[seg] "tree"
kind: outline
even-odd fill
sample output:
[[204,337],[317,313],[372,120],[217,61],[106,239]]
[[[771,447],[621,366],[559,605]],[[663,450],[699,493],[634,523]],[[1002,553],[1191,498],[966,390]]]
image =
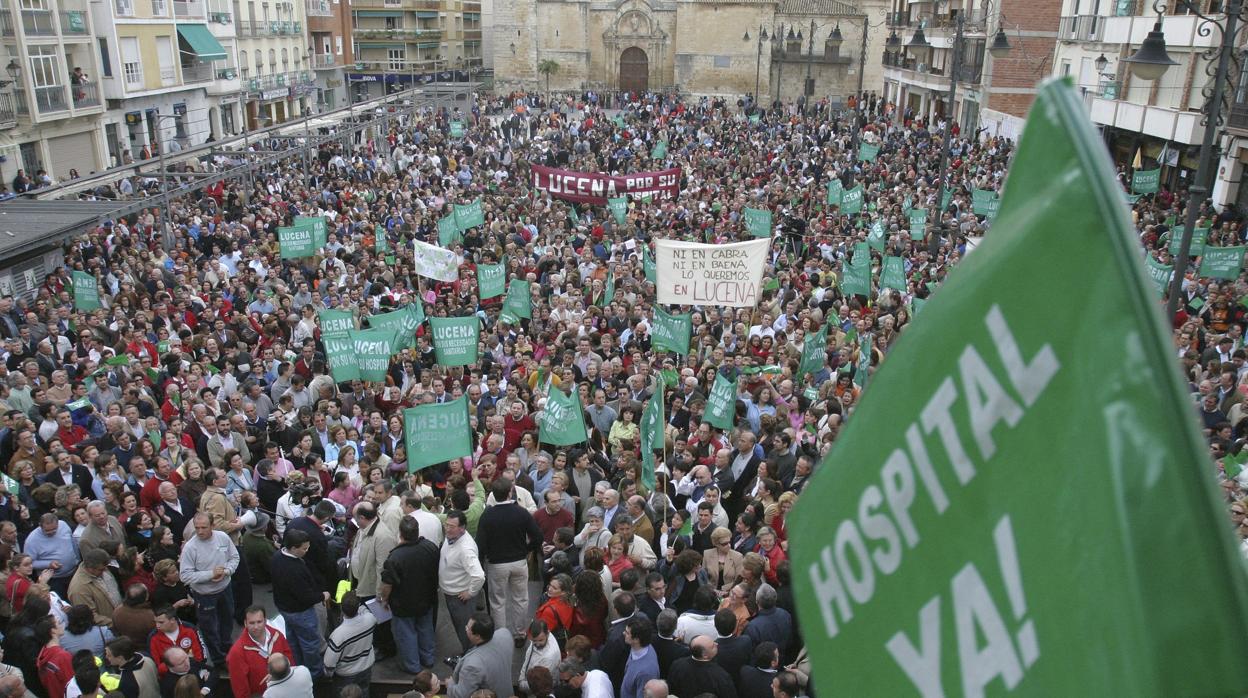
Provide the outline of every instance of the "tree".
[[549,92],[550,90],[549,84],[551,75],[559,72],[560,65],[557,61],[550,59],[542,59],[537,66],[537,71],[541,74],[545,76],[546,82],[546,91]]

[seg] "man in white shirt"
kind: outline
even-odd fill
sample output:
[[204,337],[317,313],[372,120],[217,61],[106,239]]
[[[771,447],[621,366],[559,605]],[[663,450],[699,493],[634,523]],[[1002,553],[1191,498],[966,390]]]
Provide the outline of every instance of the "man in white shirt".
[[580,689],[582,698],[614,698],[614,691],[610,680],[606,673],[600,670],[588,670],[578,661],[574,659],[568,659],[558,664],[558,672],[561,683],[574,689]]
[[421,537],[429,540],[435,544],[441,546],[444,539],[444,533],[442,521],[434,514],[422,508],[422,502],[420,497],[409,492],[402,497],[402,510],[404,514],[416,520],[418,524]]
[[[445,529],[445,539],[441,545],[438,575],[440,592],[444,595],[451,621],[461,645],[461,652],[466,652],[472,646],[467,636],[466,628],[468,621],[476,610],[481,592],[485,582],[485,572],[480,562],[477,544],[467,530],[467,517],[463,512],[452,510],[446,514]],[[421,536],[425,536],[422,525]]]

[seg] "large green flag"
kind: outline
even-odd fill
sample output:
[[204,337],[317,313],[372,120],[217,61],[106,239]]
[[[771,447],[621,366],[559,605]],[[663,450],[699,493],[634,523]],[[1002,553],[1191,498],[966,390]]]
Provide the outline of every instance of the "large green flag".
[[843,270],[840,285],[842,293],[849,295],[856,295],[869,296],[871,292],[871,267],[869,259],[856,261],[842,260]]
[[1159,168],[1152,170],[1138,170],[1134,172],[1132,179],[1132,191],[1137,194],[1155,193],[1159,190],[1161,169]]
[[[1193,228],[1193,234],[1189,250],[1189,256],[1202,256],[1208,237],[1211,228],[1207,226],[1199,228]],[[1171,255],[1176,257],[1180,254],[1183,231],[1180,227],[1170,230],[1170,239],[1168,248]]]
[[416,331],[424,320],[423,306],[418,302],[391,312],[373,315],[368,318],[370,328],[377,328],[391,330],[396,334],[396,350],[416,346]]
[[333,380],[339,383],[360,379],[361,375],[356,358],[354,342],[351,335],[355,330],[350,330],[336,335],[322,334],[322,339],[325,349],[327,362],[329,366]]
[[1227,279],[1237,279],[1241,271],[1245,248],[1244,246],[1219,248],[1205,247],[1202,255],[1199,275],[1203,277]]
[[604,286],[603,292],[597,300],[595,304],[599,307],[607,307],[615,297],[615,280],[613,271],[609,270],[607,275],[606,282]]
[[657,270],[656,265],[650,250],[649,245],[643,245],[643,271],[646,279],[652,283],[657,283]]
[[[1068,79],[1041,87],[1011,168],[998,223],[1010,234],[987,236],[903,334],[789,518],[794,588],[803,637],[817,675],[832,676],[842,695],[1225,696],[1248,694],[1248,583],[1213,480],[1213,467],[1176,362],[1170,331],[1163,325],[1107,155]],[[1080,307],[1078,323],[1053,308]],[[1019,289],[1045,288],[1045,295],[1019,294]]]
[[826,202],[829,205],[841,205],[844,191],[842,181],[838,178],[834,177],[829,180],[827,187]]
[[303,227],[310,227],[313,232],[313,239],[314,251],[322,249],[328,243],[328,225],[326,219],[321,216],[311,216],[309,217],[295,217],[293,220],[293,226],[298,228]]
[[472,455],[473,447],[469,416],[469,408],[466,394],[457,399],[442,403],[425,404],[403,410],[404,434],[408,472],[412,472],[453,459]]
[[827,337],[829,324],[825,323],[817,333],[807,335],[803,346],[798,373],[803,378],[808,374],[818,374],[827,363]]
[[852,189],[843,191],[841,202],[841,213],[849,215],[860,213],[863,207],[863,186],[860,184]]
[[453,212],[439,219],[437,224],[439,245],[448,248],[454,244],[463,241],[463,236],[462,231],[458,226],[455,213]]
[[651,332],[652,347],[654,351],[671,351],[685,356],[689,353],[692,330],[692,314],[673,315],[656,306],[654,310]]
[[880,146],[862,142],[859,147],[858,158],[860,161],[869,162],[874,161],[878,155],[880,148]]
[[357,329],[354,314],[351,310],[324,309],[317,312],[322,338],[329,337],[345,337],[351,331]]
[[381,382],[385,380],[389,366],[390,359],[396,350],[397,340],[397,333],[391,329],[380,328],[354,331],[350,334],[361,379],[366,381]]
[[71,278],[74,306],[76,310],[87,311],[94,310],[102,307],[100,301],[99,288],[96,277],[86,272],[73,271]]
[[461,366],[477,363],[480,323],[479,318],[474,315],[466,317],[430,317],[429,322],[437,363],[443,366]]
[[480,301],[503,295],[506,290],[506,267],[504,263],[491,265],[483,264],[477,267],[478,288]]
[[885,249],[886,241],[886,235],[884,223],[881,219],[876,219],[871,225],[868,233],[867,242],[870,248],[882,251]]
[[520,318],[526,318],[531,319],[531,306],[530,284],[527,280],[513,279],[509,283],[507,293],[500,314],[500,320],[513,325],[518,324]]
[[890,288],[902,291],[906,291],[906,283],[904,269],[904,263],[902,257],[886,256],[883,261],[883,265],[880,277],[880,286],[883,288]]
[[1173,266],[1163,265],[1149,253],[1146,258],[1148,275],[1159,293],[1163,297],[1167,295],[1173,272]]
[[651,159],[662,159],[666,157],[668,145],[667,141],[660,141],[652,148],[651,155]]
[[710,394],[707,399],[704,412],[704,420],[716,427],[725,430],[731,429],[735,422],[735,409],[737,398],[737,390],[736,381],[729,379],[721,373],[717,373]]
[[655,394],[649,398],[643,411],[639,427],[640,433],[640,445],[643,465],[640,485],[648,492],[653,492],[655,485],[655,474],[656,468],[655,451],[664,449],[664,428],[665,424],[663,392],[661,388]]
[[574,389],[570,396],[557,388],[551,390],[538,420],[539,428],[539,440],[544,444],[564,446],[582,444],[588,440],[583,410],[578,394]]
[[627,205],[628,207],[627,197],[615,197],[607,199],[608,210],[609,209],[618,225],[625,225],[627,218]]
[[454,215],[457,227],[462,231],[472,227],[484,225],[485,222],[482,199],[478,199],[468,204],[454,206]]
[[295,259],[313,256],[318,248],[314,242],[315,232],[313,226],[293,226],[291,227],[281,227],[277,228],[281,259]]
[[747,229],[752,236],[756,238],[763,238],[772,236],[773,226],[773,215],[771,210],[767,209],[756,209],[748,207],[744,209],[744,218]]

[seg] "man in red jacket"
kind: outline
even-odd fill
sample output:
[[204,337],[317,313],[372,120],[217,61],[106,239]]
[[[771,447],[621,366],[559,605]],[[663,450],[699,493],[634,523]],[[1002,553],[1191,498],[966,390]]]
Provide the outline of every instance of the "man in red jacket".
[[268,658],[271,654],[279,652],[286,656],[293,656],[292,650],[282,633],[267,623],[265,607],[254,605],[245,611],[245,630],[231,648],[226,659],[233,694],[235,698],[251,698],[261,695],[265,689],[264,679],[268,676]]
[[198,629],[193,625],[180,621],[174,609],[169,606],[163,606],[155,610],[155,629],[149,634],[148,643],[151,656],[156,662],[158,673],[162,676],[169,670],[164,661],[165,652],[172,647],[177,647],[197,661],[208,663],[219,662],[221,658],[208,658],[204,643]]

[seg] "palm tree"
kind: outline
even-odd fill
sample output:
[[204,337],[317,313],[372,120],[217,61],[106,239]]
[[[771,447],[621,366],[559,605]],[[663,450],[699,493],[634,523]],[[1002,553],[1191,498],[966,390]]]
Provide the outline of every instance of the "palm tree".
[[550,59],[542,59],[537,66],[537,71],[546,77],[546,91],[550,92],[549,83],[551,75],[556,73],[560,70],[560,65],[557,61]]

